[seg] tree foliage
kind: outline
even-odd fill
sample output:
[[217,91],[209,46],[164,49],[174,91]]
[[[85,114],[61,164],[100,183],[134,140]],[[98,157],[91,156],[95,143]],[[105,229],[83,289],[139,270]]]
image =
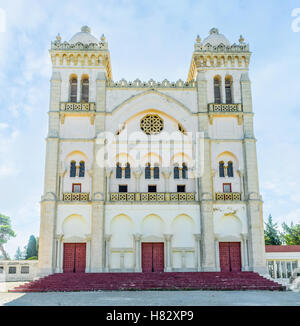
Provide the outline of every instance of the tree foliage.
[[273,223],[272,216],[273,215],[269,215],[268,221],[269,222],[265,223],[265,244],[268,245],[281,245],[282,243],[281,237],[279,232],[277,223]]
[[285,223],[283,223],[282,226],[284,232],[282,233],[281,234],[281,238],[284,244],[285,243],[287,245],[300,245],[300,224],[294,225],[292,222],[290,227]]
[[37,247],[37,243],[36,239],[34,235],[32,235],[29,240],[28,245],[26,247],[26,260],[27,260],[33,257],[37,257],[38,256]]
[[12,237],[16,237],[16,235],[14,231],[12,230],[10,218],[2,214],[0,214],[0,250],[4,260],[8,260],[8,256],[4,249],[4,244],[6,244],[9,240]]

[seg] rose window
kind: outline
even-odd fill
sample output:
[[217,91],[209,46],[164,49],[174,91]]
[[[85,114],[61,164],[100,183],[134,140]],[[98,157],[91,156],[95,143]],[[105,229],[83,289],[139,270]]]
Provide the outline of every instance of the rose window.
[[164,128],[164,121],[157,115],[146,115],[141,121],[141,129],[148,135],[155,135],[161,133]]

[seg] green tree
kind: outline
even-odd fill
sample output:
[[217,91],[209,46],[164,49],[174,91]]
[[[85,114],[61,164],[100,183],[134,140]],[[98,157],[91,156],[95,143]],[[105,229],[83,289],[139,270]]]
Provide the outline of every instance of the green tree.
[[28,244],[26,248],[26,260],[33,257],[36,257],[38,253],[37,252],[37,242],[35,236],[32,235],[29,240]]
[[0,214],[0,251],[2,255],[4,260],[8,260],[9,258],[7,254],[4,249],[4,244],[6,244],[9,240],[12,237],[16,237],[16,235],[14,231],[12,230],[10,218],[2,214]]
[[281,238],[283,242],[287,245],[300,245],[300,224],[294,225],[292,221],[291,226],[289,226],[285,223],[282,224],[282,227],[284,232],[281,233]]
[[265,224],[265,244],[268,245],[281,245],[282,243],[280,234],[277,228],[278,228],[277,223],[273,223],[272,217],[271,213],[268,218],[268,222],[266,223]]
[[19,246],[16,252],[15,257],[14,259],[17,260],[23,260],[24,258],[24,252],[22,252],[20,248]]

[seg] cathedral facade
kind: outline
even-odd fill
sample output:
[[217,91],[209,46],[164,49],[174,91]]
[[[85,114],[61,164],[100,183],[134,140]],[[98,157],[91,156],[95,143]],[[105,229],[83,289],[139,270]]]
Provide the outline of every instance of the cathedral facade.
[[241,35],[238,44],[232,44],[214,27],[203,41],[197,37],[187,80],[174,82],[168,80],[143,82],[139,80],[114,82],[108,45],[104,36],[98,40],[86,25],[68,42],[63,42],[59,34],[51,46],[52,74],[44,188],[41,204],[41,222],[39,256],[39,276],[57,273],[67,273],[207,271],[253,271],[265,273],[266,265],[261,195],[259,189],[255,138],[253,130],[251,83],[248,74],[251,52]]

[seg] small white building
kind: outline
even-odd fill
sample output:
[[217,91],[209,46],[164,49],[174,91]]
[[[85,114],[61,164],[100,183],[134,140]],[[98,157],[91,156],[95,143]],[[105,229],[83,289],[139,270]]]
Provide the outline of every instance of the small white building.
[[236,271],[266,272],[266,261],[261,198],[257,170],[256,141],[253,131],[253,117],[251,85],[248,73],[251,54],[249,47],[241,36],[237,44],[232,43],[214,27],[203,41],[197,37],[187,80],[174,82],[168,80],[143,82],[139,80],[114,82],[108,45],[104,36],[99,40],[91,34],[90,29],[86,26],[66,43],[59,35],[51,45],[52,74],[44,192],[41,204],[41,215],[39,275],[68,272],[102,273],[107,272]]

